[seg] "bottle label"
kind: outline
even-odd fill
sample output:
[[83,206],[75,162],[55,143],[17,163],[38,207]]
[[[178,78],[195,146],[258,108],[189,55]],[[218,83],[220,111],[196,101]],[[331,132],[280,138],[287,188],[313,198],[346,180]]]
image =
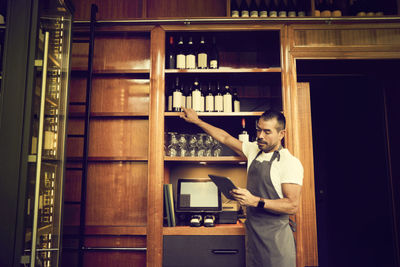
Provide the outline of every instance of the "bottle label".
[[279,12],[278,16],[281,17],[286,17],[287,16],[287,12],[285,11],[279,11]]
[[200,99],[200,112],[204,112],[205,108],[205,100],[204,96],[201,96]]
[[186,68],[186,64],[185,62],[186,58],[185,55],[181,54],[178,54],[177,57],[177,64],[176,64],[178,69],[184,69]]
[[267,11],[260,11],[259,13],[260,17],[265,18],[263,17],[268,17],[268,15]]
[[242,132],[244,133],[239,134],[239,140],[243,142],[249,142],[249,134],[248,136],[247,132]]
[[277,11],[270,11],[270,17],[277,17],[278,13],[277,15]]
[[174,91],[176,92],[173,92],[173,106],[174,110],[176,108],[180,108],[182,105],[181,100],[182,102],[182,93],[178,91]]
[[258,12],[256,9],[255,11],[251,11],[250,13],[250,17],[258,17]]
[[232,95],[230,94],[225,94],[223,97],[223,102],[224,102],[223,106],[224,106],[223,108],[224,112],[232,112]]
[[220,112],[224,111],[223,110],[223,97],[222,95],[219,95],[215,96],[215,111]]
[[192,96],[187,96],[186,99],[186,108],[192,108]]
[[210,68],[213,69],[217,69],[218,67],[218,61],[216,60],[211,60],[210,63]]
[[234,112],[240,112],[240,101],[236,100],[234,102]]
[[207,68],[207,54],[205,53],[202,53],[198,54],[198,68]]
[[172,104],[173,100],[173,96],[171,95],[170,95],[168,97],[168,102],[167,111],[172,111],[173,107]]
[[305,11],[299,11],[298,14],[299,17],[303,17],[307,15],[306,14]]
[[31,150],[31,154],[37,154],[37,144],[38,138],[36,136],[32,136],[32,141]]
[[[335,10],[332,12],[332,16],[334,17],[338,17],[342,16],[342,14],[341,10]],[[374,15],[372,11],[372,15],[369,16],[372,16]],[[367,16],[369,14],[368,12]]]
[[245,10],[241,11],[241,17],[249,17],[249,12],[250,11]]
[[195,55],[187,55],[186,58],[186,69],[195,69],[196,67],[196,59]]
[[207,95],[206,98],[206,111],[209,112],[213,112],[214,110],[214,96],[210,95]]
[[314,13],[315,18],[316,17],[320,17],[321,15],[321,14],[320,10],[315,10]]
[[49,150],[53,149],[54,140],[55,134],[51,131],[45,131],[44,136],[44,148],[45,150]]
[[288,14],[289,17],[296,17],[296,11],[289,11]]
[[239,11],[237,10],[232,10],[231,16],[234,17],[239,17]]
[[201,92],[198,90],[194,90],[192,93],[192,108],[196,111],[201,111]]

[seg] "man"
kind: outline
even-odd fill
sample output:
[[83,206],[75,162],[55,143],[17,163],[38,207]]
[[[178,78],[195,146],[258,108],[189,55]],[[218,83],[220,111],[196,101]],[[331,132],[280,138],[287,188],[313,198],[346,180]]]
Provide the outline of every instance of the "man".
[[294,267],[296,263],[295,241],[289,223],[289,216],[297,212],[300,200],[301,188],[303,177],[303,168],[299,160],[291,155],[289,151],[281,147],[281,142],[285,134],[285,117],[281,112],[269,111],[264,112],[257,122],[257,142],[243,142],[233,137],[225,131],[202,121],[192,109],[183,108],[184,113],[180,117],[198,126],[214,138],[232,149],[238,154],[246,156],[248,160],[247,173],[247,189],[241,188],[233,190],[232,194],[241,205],[246,206],[247,213],[246,228],[247,239],[246,244],[246,259],[247,267]]

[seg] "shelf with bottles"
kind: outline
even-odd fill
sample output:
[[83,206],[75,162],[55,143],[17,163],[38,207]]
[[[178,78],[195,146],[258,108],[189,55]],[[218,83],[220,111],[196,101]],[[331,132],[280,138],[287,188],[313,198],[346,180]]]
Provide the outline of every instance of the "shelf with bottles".
[[311,6],[310,0],[230,0],[230,16],[233,18],[260,18],[264,19],[281,17],[279,18],[290,18],[310,16]]
[[175,32],[167,33],[166,40],[166,73],[197,72],[203,73],[214,72],[228,73],[247,72],[280,72],[280,35],[279,30],[266,30],[262,31],[256,30],[254,31],[235,31],[213,32]]
[[397,15],[396,0],[382,0],[384,1],[369,0],[314,0],[314,9],[312,13],[314,17],[339,17],[344,16],[367,17],[380,17],[386,15]]
[[[103,119],[112,118],[127,118],[125,119],[134,118],[148,118],[149,115],[148,112],[90,112],[90,117],[93,118]],[[84,118],[86,114],[82,111],[76,111],[78,112],[71,111],[73,112],[69,112],[68,118]]]

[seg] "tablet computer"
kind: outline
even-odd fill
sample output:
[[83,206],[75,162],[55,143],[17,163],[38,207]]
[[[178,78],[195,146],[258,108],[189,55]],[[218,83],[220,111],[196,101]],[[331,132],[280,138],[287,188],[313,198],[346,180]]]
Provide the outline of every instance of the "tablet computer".
[[210,179],[216,184],[219,189],[224,195],[227,198],[233,200],[235,200],[231,194],[230,191],[237,188],[231,180],[227,177],[210,174],[209,175]]

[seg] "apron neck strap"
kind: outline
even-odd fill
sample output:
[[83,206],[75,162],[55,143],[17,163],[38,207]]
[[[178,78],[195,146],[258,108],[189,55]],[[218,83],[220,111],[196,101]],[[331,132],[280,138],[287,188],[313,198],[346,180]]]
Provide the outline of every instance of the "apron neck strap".
[[[279,148],[277,148],[279,149],[274,151],[272,156],[270,160],[271,163],[276,157],[278,162],[280,159],[280,150],[283,148],[281,144]],[[255,159],[264,151],[260,150],[256,156]]]

